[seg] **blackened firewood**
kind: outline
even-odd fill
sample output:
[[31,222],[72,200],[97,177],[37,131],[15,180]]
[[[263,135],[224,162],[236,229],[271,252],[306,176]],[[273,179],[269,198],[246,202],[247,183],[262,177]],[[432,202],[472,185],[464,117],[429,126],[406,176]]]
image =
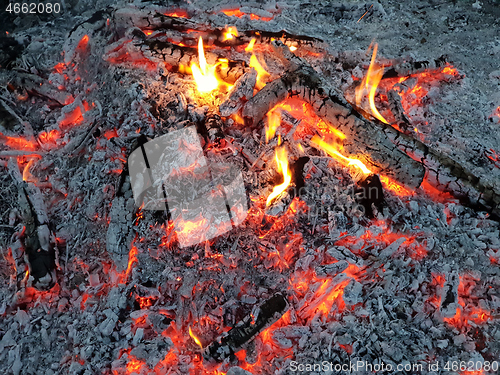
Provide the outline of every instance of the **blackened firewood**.
[[447,55],[443,55],[438,58],[434,60],[426,61],[414,61],[412,60],[393,65],[387,68],[383,75],[382,79],[391,78],[403,77],[427,71],[437,70],[444,67],[448,64]]
[[60,90],[56,87],[46,80],[42,78],[37,75],[19,72],[16,72],[16,74],[12,76],[12,80],[10,81],[15,87],[24,89],[28,91],[33,92],[37,94],[53,100],[61,104],[61,105],[65,105],[72,102],[73,98],[71,94],[63,90]]
[[411,128],[411,124],[409,119],[406,115],[404,110],[402,106],[401,99],[400,95],[393,88],[387,92],[388,101],[390,109],[396,120],[396,123],[401,131],[407,133]]
[[288,306],[286,298],[280,294],[276,294],[264,302],[260,307],[255,315],[250,314],[237,323],[236,326],[221,336],[205,348],[203,355],[205,360],[221,362],[225,359],[231,357],[251,340],[267,327],[271,325],[279,319],[284,313]]
[[237,112],[244,104],[244,100],[248,100],[253,96],[253,92],[257,77],[257,72],[252,68],[249,72],[242,75],[236,82],[234,86],[229,92],[226,99],[219,107],[220,114],[224,117],[227,117]]
[[366,217],[372,219],[374,216],[373,211],[372,204],[380,211],[382,210],[385,203],[382,184],[378,175],[372,174],[366,177],[365,179],[358,182],[358,187],[355,192],[356,201],[364,207]]
[[[53,245],[51,241],[51,233],[49,227],[49,221],[46,209],[40,189],[33,183],[23,181],[22,177],[15,161],[11,159],[8,166],[9,170],[18,188],[18,196],[23,224],[25,229],[19,238],[22,242],[22,246],[19,250],[23,249],[28,259],[30,279],[35,287],[39,289],[47,289],[53,286],[56,282],[55,265],[55,253]],[[21,256],[21,253],[16,256]]]

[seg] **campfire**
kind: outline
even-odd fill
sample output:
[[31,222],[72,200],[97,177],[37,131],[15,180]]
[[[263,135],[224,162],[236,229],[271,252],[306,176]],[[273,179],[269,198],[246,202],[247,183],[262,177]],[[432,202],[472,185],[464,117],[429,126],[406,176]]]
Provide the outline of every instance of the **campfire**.
[[[451,126],[439,107],[469,89],[471,71],[442,53],[422,60],[415,54],[387,57],[384,39],[367,39],[352,49],[338,50],[330,34],[298,25],[333,19],[346,30],[372,25],[389,17],[381,4],[325,5],[320,10],[303,3],[198,7],[182,3],[173,8],[147,2],[109,6],[86,17],[74,17],[66,4],[58,22],[78,21],[65,34],[39,35],[35,26],[13,28],[0,39],[6,47],[1,57],[0,188],[1,201],[0,246],[2,254],[0,349],[4,374],[209,374],[213,375],[311,373],[497,374],[500,370],[500,227],[500,107],[494,102],[482,116],[486,135],[463,146],[440,127]],[[475,125],[465,124],[455,133],[477,135]],[[447,21],[453,30],[464,27],[456,17]],[[498,71],[491,72],[491,81],[500,79]]]

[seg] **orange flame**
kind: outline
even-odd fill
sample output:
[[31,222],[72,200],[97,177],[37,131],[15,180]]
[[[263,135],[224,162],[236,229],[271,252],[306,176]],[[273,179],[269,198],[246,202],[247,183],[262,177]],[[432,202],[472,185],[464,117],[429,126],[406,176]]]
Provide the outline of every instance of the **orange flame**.
[[373,173],[359,160],[351,158],[346,157],[336,150],[335,146],[327,143],[318,136],[316,134],[311,140],[311,144],[318,147],[326,152],[332,157],[339,161],[342,164],[346,166],[353,166],[358,168],[366,175]]
[[34,159],[30,159],[23,171],[23,181],[33,181],[34,179],[34,178],[30,172],[30,169],[32,165],[35,160]]
[[253,53],[250,59],[250,67],[254,68],[257,72],[257,81],[256,86],[258,90],[262,89],[266,84],[266,80],[270,75],[260,63],[257,58]]
[[375,61],[377,53],[378,48],[378,44],[375,43],[371,60],[367,73],[364,78],[360,86],[356,88],[356,104],[359,108],[362,98],[365,93],[368,92],[369,103],[372,115],[381,121],[387,124],[387,120],[379,113],[375,105],[374,99],[377,88],[380,81],[383,75],[383,66],[379,66]]
[[229,26],[231,27],[227,27],[225,33],[224,31],[223,41],[232,40],[233,38],[238,36],[238,31],[236,27],[234,26]]
[[205,57],[202,39],[200,35],[198,46],[199,60],[199,66],[194,63],[192,63],[191,67],[192,73],[196,83],[197,89],[200,93],[208,93],[214,90],[218,87],[219,83],[215,74],[216,65],[208,65]]
[[274,187],[272,192],[267,199],[266,206],[269,206],[275,198],[279,196],[289,185],[291,181],[291,173],[288,168],[288,162],[286,149],[283,147],[279,147],[276,151],[275,157],[278,167],[278,172],[282,174],[284,178],[283,183]]
[[200,348],[203,349],[203,347],[200,340],[195,336],[191,329],[191,327],[189,327],[189,334],[191,337]]

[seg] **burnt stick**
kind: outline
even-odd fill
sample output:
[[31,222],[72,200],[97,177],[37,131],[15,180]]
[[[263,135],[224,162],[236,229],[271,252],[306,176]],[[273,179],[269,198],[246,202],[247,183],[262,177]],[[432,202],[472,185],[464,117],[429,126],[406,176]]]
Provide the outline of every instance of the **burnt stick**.
[[231,357],[246,344],[255,337],[267,327],[278,321],[288,308],[288,304],[286,299],[283,295],[278,293],[264,302],[259,308],[255,318],[250,314],[246,316],[240,321],[230,330],[218,338],[205,348],[203,355],[204,359],[208,361],[214,361],[221,362],[225,359]]

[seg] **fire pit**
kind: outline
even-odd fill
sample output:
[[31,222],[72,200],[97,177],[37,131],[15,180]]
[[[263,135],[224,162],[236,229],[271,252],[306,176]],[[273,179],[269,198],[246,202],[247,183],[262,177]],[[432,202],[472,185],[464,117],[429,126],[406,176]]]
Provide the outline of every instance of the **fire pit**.
[[0,353],[2,373],[25,374],[374,374],[496,374],[500,372],[500,228],[500,123],[498,6],[490,1],[453,4],[438,2],[411,4],[287,2],[160,5],[153,1],[122,3],[100,2],[97,9],[86,11],[84,1],[37,7],[35,17],[13,2],[1,35],[0,152],[0,247],[2,251]]

